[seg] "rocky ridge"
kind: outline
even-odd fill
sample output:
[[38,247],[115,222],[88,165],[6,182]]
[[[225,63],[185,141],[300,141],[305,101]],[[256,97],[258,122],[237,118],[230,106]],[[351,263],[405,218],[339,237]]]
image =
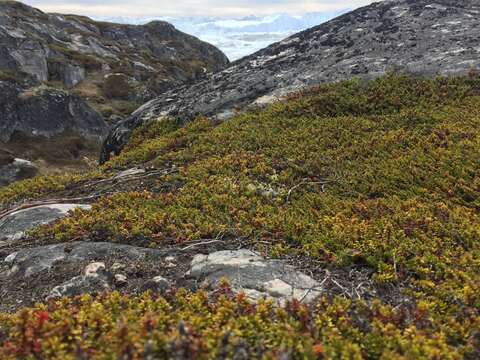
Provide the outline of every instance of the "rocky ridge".
[[390,70],[399,70],[425,76],[462,74],[480,66],[480,42],[478,37],[480,5],[476,0],[457,1],[451,0],[390,0],[372,4],[341,16],[331,21],[297,34],[232,64],[228,69],[212,75],[207,79],[192,86],[185,86],[171,90],[141,107],[126,119],[118,123],[110,133],[101,154],[101,162],[106,161],[112,153],[119,153],[127,141],[133,129],[146,122],[167,116],[176,118],[186,123],[200,114],[222,120],[251,105],[260,105],[274,101],[292,92],[321,83],[354,77],[369,78],[380,76]]
[[18,2],[4,0],[0,5],[0,70],[4,77],[11,76],[18,78],[27,77],[38,83],[48,82],[55,86],[70,89],[105,114],[109,111],[118,112],[121,105],[114,100],[129,101],[134,104],[144,102],[168,89],[202,77],[207,73],[222,70],[228,63],[226,56],[215,47],[177,30],[170,24],[160,21],[155,21],[142,26],[96,22],[86,17],[72,15],[48,14]]

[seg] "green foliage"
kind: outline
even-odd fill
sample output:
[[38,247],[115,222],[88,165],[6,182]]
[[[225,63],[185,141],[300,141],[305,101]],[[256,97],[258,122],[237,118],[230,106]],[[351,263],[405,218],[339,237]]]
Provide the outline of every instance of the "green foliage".
[[[328,357],[340,357],[343,350],[369,358],[459,358],[468,353],[472,358],[478,342],[475,335],[480,329],[480,269],[480,79],[475,77],[457,78],[417,79],[401,75],[389,75],[369,82],[350,81],[326,85],[290,97],[287,101],[240,115],[217,126],[202,117],[183,127],[172,121],[153,122],[136,131],[125,151],[105,166],[104,171],[144,164],[179,171],[157,179],[166,189],[159,193],[145,191],[121,193],[100,199],[89,212],[79,212],[55,224],[38,229],[31,235],[62,241],[88,236],[134,243],[137,238],[148,238],[155,247],[173,241],[182,242],[212,237],[222,233],[274,244],[275,254],[295,253],[337,266],[357,265],[371,267],[376,282],[393,286],[398,282],[407,283],[409,294],[418,302],[413,313],[423,319],[423,325],[399,325],[390,308],[379,305],[378,314],[361,317],[370,331],[346,328],[336,332],[335,341],[314,331],[314,339],[324,345]],[[0,190],[0,199],[25,196],[26,190]],[[343,318],[327,312],[322,327]]]
[[[377,359],[458,359],[474,355],[474,343],[458,348],[447,340],[445,334],[433,332],[424,325],[429,322],[428,314],[422,307],[412,312],[403,312],[376,302],[369,306],[362,302],[353,303],[340,299],[319,301],[315,308],[309,308],[296,302],[291,302],[281,309],[264,300],[254,304],[250,303],[243,294],[233,296],[227,287],[223,287],[213,298],[202,292],[191,294],[181,290],[164,298],[154,298],[147,293],[138,297],[128,297],[113,293],[95,299],[87,296],[64,300],[23,310],[11,315],[0,315],[0,358],[5,359],[76,359],[81,358],[104,359],[173,359],[217,359],[221,358],[280,359],[287,353],[291,359]],[[371,323],[367,328],[359,319],[370,319]]]

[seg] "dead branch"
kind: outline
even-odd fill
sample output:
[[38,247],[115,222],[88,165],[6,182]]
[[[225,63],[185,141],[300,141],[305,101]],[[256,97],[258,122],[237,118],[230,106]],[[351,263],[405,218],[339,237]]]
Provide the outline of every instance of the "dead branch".
[[325,185],[333,182],[333,180],[317,181],[316,182],[308,181],[308,179],[304,179],[304,180],[291,188],[288,192],[286,200],[286,204],[288,204],[290,202],[290,198],[293,192],[300,187],[306,185],[321,185],[322,187],[322,192],[326,191],[325,190]]
[[180,249],[180,251],[185,251],[198,246],[206,245],[214,243],[220,243],[218,242],[224,243],[224,241],[223,240],[215,239],[211,239],[213,240],[205,241],[193,244],[190,245]]
[[[0,213],[0,220],[15,212],[39,206],[67,203],[89,201],[95,200],[102,196],[113,194],[115,193],[115,191],[109,192],[113,187],[109,188],[86,197],[66,198],[59,198],[47,200],[32,202],[23,204]],[[83,185],[85,187],[92,187],[104,183],[115,182],[115,185],[135,180],[139,180],[161,174],[163,176],[177,172],[179,169],[163,169],[156,171],[127,176],[124,178],[117,178],[113,177],[106,179],[104,179]]]
[[202,239],[195,243],[187,246],[179,250],[181,251],[185,251],[194,247],[199,246],[206,245],[214,243],[222,242],[223,244],[225,241],[223,239],[225,235],[225,231],[220,231],[214,239]]
[[100,194],[96,194],[89,196],[85,197],[69,198],[61,198],[53,199],[42,201],[27,203],[21,205],[0,213],[0,220],[13,213],[23,210],[35,207],[49,205],[57,204],[61,204],[86,201],[94,200],[101,196],[109,194],[102,193]]

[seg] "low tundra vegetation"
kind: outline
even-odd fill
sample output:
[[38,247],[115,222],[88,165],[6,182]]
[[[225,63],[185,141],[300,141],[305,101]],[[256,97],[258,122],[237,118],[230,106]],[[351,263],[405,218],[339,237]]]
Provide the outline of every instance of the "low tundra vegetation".
[[298,359],[352,359],[373,358],[396,359],[459,359],[475,352],[475,339],[462,350],[447,341],[450,334],[433,331],[427,309],[422,307],[411,313],[390,308],[376,301],[370,304],[359,301],[353,303],[346,299],[320,300],[313,309],[294,301],[281,308],[268,301],[249,302],[243,294],[235,295],[225,286],[212,297],[203,292],[192,294],[182,290],[157,298],[148,293],[135,297],[123,296],[113,293],[94,298],[88,295],[37,306],[32,309],[24,309],[13,315],[0,315],[0,355],[2,359],[128,359],[281,359],[285,358]]
[[[329,266],[359,266],[371,268],[374,280],[386,286],[406,285],[413,304],[393,308],[378,301],[370,305],[338,299],[321,299],[313,308],[278,309],[267,303],[247,304],[226,298],[210,303],[200,294],[191,294],[188,306],[179,299],[124,298],[117,296],[69,300],[54,305],[46,323],[37,331],[37,314],[47,312],[45,305],[4,316],[4,353],[32,355],[37,349],[45,354],[58,354],[53,349],[66,341],[65,354],[72,354],[80,348],[94,353],[101,348],[106,359],[123,350],[140,358],[149,348],[168,358],[171,350],[190,341],[201,356],[214,358],[220,350],[231,355],[237,345],[246,342],[253,356],[271,358],[288,349],[293,358],[478,358],[480,354],[480,108],[480,78],[476,77],[421,79],[403,75],[391,74],[368,82],[356,80],[323,85],[262,109],[252,110],[218,125],[202,117],[184,126],[172,120],[162,120],[137,129],[125,150],[102,168],[101,173],[141,165],[172,170],[157,180],[164,190],[155,192],[145,188],[100,198],[90,211],[78,211],[61,221],[35,230],[31,236],[61,242],[84,238],[133,243],[147,238],[152,248],[222,235],[233,239],[241,237],[266,245],[272,256],[291,254],[307,257]],[[64,187],[69,178],[48,178],[15,184],[0,191],[0,200],[5,203],[38,196],[46,189]],[[25,345],[25,330],[30,327],[41,343]],[[70,333],[102,341],[71,340]],[[117,340],[127,334],[135,334],[131,343]],[[150,320],[152,329],[150,336],[141,336]],[[106,318],[90,320],[87,309],[96,309],[92,315]]]

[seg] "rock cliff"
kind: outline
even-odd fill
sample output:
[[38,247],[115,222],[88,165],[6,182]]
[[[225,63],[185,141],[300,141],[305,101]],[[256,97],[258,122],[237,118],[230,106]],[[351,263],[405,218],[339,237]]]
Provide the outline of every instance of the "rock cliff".
[[185,123],[200,114],[221,119],[228,117],[235,112],[253,104],[264,104],[275,100],[290,92],[324,82],[356,77],[369,78],[376,77],[390,70],[399,70],[421,75],[452,74],[465,73],[480,65],[480,41],[478,36],[480,4],[477,0],[458,1],[450,0],[390,0],[372,4],[348,13],[331,21],[297,34],[232,64],[229,68],[193,86],[185,86],[169,91],[140,108],[128,118],[117,124],[110,134],[102,150],[101,161],[107,160],[111,153],[119,153],[129,137],[132,130],[146,121],[166,116],[175,117]]

